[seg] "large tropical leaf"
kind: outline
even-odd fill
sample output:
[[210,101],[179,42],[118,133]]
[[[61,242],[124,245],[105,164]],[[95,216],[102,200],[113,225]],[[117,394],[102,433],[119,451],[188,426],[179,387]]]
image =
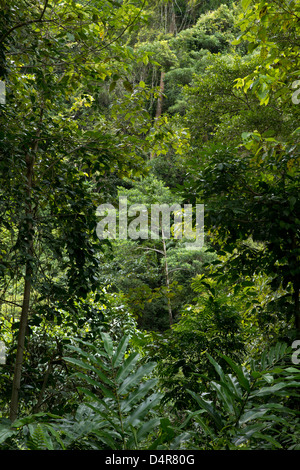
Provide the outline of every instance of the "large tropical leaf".
[[[90,425],[85,430],[90,435],[94,435],[96,440],[99,440],[99,448],[103,447],[115,449],[138,448],[146,437],[147,433],[151,433],[160,422],[154,411],[160,402],[162,394],[155,390],[157,379],[151,376],[157,364],[152,362],[141,363],[141,356],[136,352],[128,353],[129,337],[124,336],[115,348],[112,338],[106,333],[102,333],[101,337],[103,341],[104,353],[99,352],[100,360],[93,354],[83,351],[79,347],[71,348],[77,357],[65,357],[66,361],[85,372],[76,371],[75,375],[88,386],[79,385],[78,389],[86,397],[86,406],[94,413],[88,417]],[[80,439],[83,438],[82,429],[80,429]]]

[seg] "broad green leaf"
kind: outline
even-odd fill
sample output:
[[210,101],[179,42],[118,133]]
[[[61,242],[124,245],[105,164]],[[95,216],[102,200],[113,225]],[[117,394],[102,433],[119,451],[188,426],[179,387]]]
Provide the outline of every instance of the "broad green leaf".
[[[87,359],[91,362],[98,365],[105,370],[110,370],[110,367],[105,364],[100,358],[92,354],[81,349],[81,348],[72,345],[68,346],[68,349],[73,350],[73,351],[78,353],[78,356],[80,356],[83,358]],[[103,351],[97,351],[97,353],[102,355],[103,356],[107,357],[106,353]],[[89,343],[87,343],[86,346],[90,347]],[[96,348],[91,348],[94,349]]]
[[62,418],[58,415],[57,415],[50,413],[41,412],[26,416],[17,420],[12,423],[12,427],[18,428],[33,422],[35,422],[40,418],[49,419],[47,418],[60,419]]
[[145,436],[151,433],[160,423],[160,419],[158,418],[152,418],[141,426],[138,430],[137,433],[137,437],[139,441]]
[[135,387],[136,386],[140,383],[141,379],[150,374],[156,366],[156,363],[150,362],[139,367],[136,372],[128,376],[127,377],[122,383],[117,392],[119,396],[120,395],[127,393],[130,389]]
[[250,5],[252,0],[243,0],[241,1],[242,7],[244,10],[247,10]]
[[15,434],[17,433],[16,429],[13,429],[9,426],[1,426],[0,429],[0,443],[5,442],[5,440],[9,438]]
[[[82,368],[93,372],[98,375],[98,376],[103,382],[112,387],[114,387],[114,383],[102,372],[97,368],[80,360],[80,359],[65,357],[64,360],[78,366]],[[76,376],[79,373],[75,373]]]
[[134,426],[138,424],[141,420],[143,420],[147,413],[156,406],[157,406],[162,398],[163,395],[160,393],[154,393],[148,397],[127,417],[125,421],[124,426],[129,427],[127,426],[132,425]]
[[242,425],[248,422],[249,421],[254,420],[263,416],[270,411],[266,408],[258,408],[246,412],[243,414],[239,420],[239,424]]
[[110,85],[109,88],[109,92],[112,92],[115,88],[117,83],[115,82],[117,81],[113,81]]
[[215,369],[219,375],[221,380],[222,380],[223,382],[225,377],[224,372],[221,366],[207,353],[208,354],[206,354],[208,358],[211,363],[215,368]]
[[116,382],[121,383],[127,376],[132,370],[135,366],[137,362],[140,358],[140,355],[136,352],[130,354],[126,359],[122,365],[118,370],[116,377]]
[[90,356],[92,357],[89,357],[91,361],[92,362],[96,365],[103,369],[105,371],[110,371],[111,369],[111,367],[104,363],[100,358],[95,356]]
[[201,427],[205,434],[209,436],[214,439],[216,437],[213,429],[205,422],[201,416],[197,415],[196,417],[195,415],[195,420]]
[[[87,396],[91,398],[95,401],[100,403],[103,404],[103,399],[98,396],[90,390],[84,387],[78,387],[78,390],[85,394]],[[107,397],[115,400],[116,398],[112,392],[106,389],[105,390],[107,393]],[[103,392],[104,394],[104,391]]]
[[112,359],[112,363],[114,367],[118,367],[122,361],[129,341],[129,338],[126,336],[124,336],[121,340],[114,355]]
[[120,448],[117,444],[118,440],[122,441],[121,440],[122,438],[119,434],[118,438],[119,437],[118,439],[113,439],[112,436],[111,432],[107,432],[100,430],[96,430],[93,430],[93,434],[95,434],[109,449],[116,450]]
[[133,91],[133,89],[132,85],[129,81],[125,80],[124,82],[123,80],[123,85],[126,90],[132,93]]
[[188,390],[187,390],[200,406],[201,408],[206,410],[213,419],[216,425],[219,430],[223,429],[224,425],[221,416],[215,409],[211,404],[211,403],[197,395],[192,391]]
[[266,375],[265,373],[262,377],[262,379],[266,381],[267,383],[271,383],[274,382],[274,378],[273,375],[272,375],[268,373]]
[[[186,447],[187,445],[186,443],[190,441],[193,436],[193,434],[189,432],[182,432],[181,434],[175,437],[175,438],[170,445],[170,449],[173,450],[177,450],[180,448],[182,448],[182,444],[184,444]],[[185,446],[184,448],[186,448]]]
[[227,388],[216,382],[212,381],[211,384],[211,388],[216,391],[219,399],[222,403],[222,404],[229,414],[236,415],[238,415],[239,411],[235,405],[235,404],[234,400],[232,396],[229,392]]
[[130,439],[129,440],[127,445],[129,449],[134,448],[135,446],[136,440],[139,444],[142,440],[142,439],[146,437],[151,434],[154,430],[154,429],[158,427],[160,423],[160,419],[158,418],[153,418],[148,421],[142,424],[142,426],[135,432],[135,436]]
[[95,368],[89,364],[85,362],[80,359],[73,358],[69,357],[64,357],[63,359],[68,362],[72,364],[76,365],[86,370],[92,370]]
[[96,400],[92,401],[94,402],[88,402],[86,406],[95,412],[96,419],[99,417],[103,418],[103,422],[105,425],[106,421],[111,424],[113,418],[116,418],[119,422],[119,414],[117,410],[112,409],[112,400],[100,399]]
[[97,368],[93,368],[93,370],[103,382],[111,387],[114,387],[114,383],[102,372]]
[[[289,367],[285,369],[286,372],[299,374],[299,369],[297,369],[294,367]],[[273,370],[272,372],[274,372]]]
[[239,436],[236,438],[234,438],[234,444],[238,446],[249,440],[254,434],[263,430],[266,426],[264,423],[257,423],[253,425],[251,425],[246,427],[241,430]]
[[102,392],[105,397],[114,399],[116,398],[114,392],[103,385],[101,384],[99,384],[99,388],[100,388]]
[[299,387],[299,382],[294,381],[296,382],[284,383],[286,382],[281,382],[277,383],[270,387],[263,387],[260,389],[251,393],[250,398],[258,397],[275,394],[280,391],[288,388],[289,387]]
[[99,382],[93,379],[87,375],[80,372],[76,373],[75,375],[78,377],[84,380],[95,387],[99,387]]
[[222,386],[228,387],[228,389],[232,394],[233,397],[241,403],[243,402],[243,392],[238,381],[236,377],[231,374],[227,374],[229,375],[226,375],[226,381],[225,383],[221,382]]
[[128,411],[137,403],[145,397],[148,392],[152,389],[153,389],[157,382],[157,379],[150,379],[145,382],[141,383],[137,390],[135,390],[129,394],[130,395],[126,398],[122,399],[121,406],[122,413]]
[[52,434],[60,445],[61,445],[62,450],[66,450],[65,445],[60,435],[53,426],[49,425],[45,425],[45,426],[50,434]]
[[261,439],[266,440],[271,443],[271,444],[277,448],[282,448],[282,445],[273,437],[265,433],[261,433],[257,432],[259,433],[255,433],[253,437]]
[[109,357],[111,358],[113,354],[113,342],[111,338],[108,333],[101,332],[101,337],[103,341],[105,350]]
[[237,377],[238,380],[241,386],[248,392],[250,392],[250,382],[247,377],[246,377],[242,368],[243,367],[238,366],[232,359],[224,355],[221,355],[228,363],[235,373],[236,373]]
[[109,389],[102,384],[87,376],[81,373],[77,373],[76,375],[95,387],[101,390],[103,394],[105,397],[114,399],[116,398],[112,390]]

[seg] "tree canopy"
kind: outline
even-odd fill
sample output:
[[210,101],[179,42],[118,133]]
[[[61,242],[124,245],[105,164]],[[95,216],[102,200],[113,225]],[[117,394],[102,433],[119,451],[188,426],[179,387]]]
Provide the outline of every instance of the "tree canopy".
[[[299,117],[300,109],[299,0],[285,1],[247,0],[231,1],[135,0],[0,0],[0,429],[0,449],[7,450],[213,450],[299,449],[299,382],[300,290]],[[99,237],[100,220],[115,223],[113,236]],[[186,229],[189,220],[193,236],[204,232],[203,244],[191,244]],[[152,215],[159,208],[161,225],[153,237]],[[197,209],[204,205],[204,227],[200,227]],[[125,215],[120,201],[127,202]]]

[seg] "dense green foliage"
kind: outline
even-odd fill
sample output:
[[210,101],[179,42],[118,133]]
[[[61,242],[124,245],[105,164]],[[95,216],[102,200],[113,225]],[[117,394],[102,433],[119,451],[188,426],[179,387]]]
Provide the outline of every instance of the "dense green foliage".
[[[299,126],[300,105],[299,0],[268,2],[264,0],[221,1],[165,0],[146,1],[74,0],[0,0],[0,82],[5,85],[5,96],[0,96],[0,345],[5,347],[5,362],[0,354],[0,449],[33,450],[175,450],[300,449],[299,400],[300,279]],[[187,237],[176,238],[175,213],[170,220],[170,238],[153,238],[150,227],[144,233],[136,215],[145,211],[149,221],[155,204],[205,205],[204,246],[187,250]],[[134,227],[136,237],[101,239],[97,230],[100,204],[114,205],[118,224],[122,220],[118,201],[126,196],[128,205],[144,206],[128,216],[128,227]]]

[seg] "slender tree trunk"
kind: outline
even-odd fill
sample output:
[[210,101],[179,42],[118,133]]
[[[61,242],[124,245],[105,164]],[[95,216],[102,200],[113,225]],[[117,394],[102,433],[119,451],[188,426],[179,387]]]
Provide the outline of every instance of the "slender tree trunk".
[[162,230],[162,234],[163,250],[164,251],[153,248],[145,248],[139,247],[142,249],[157,252],[164,257],[165,271],[166,279],[167,295],[167,299],[169,318],[169,322],[170,328],[172,327],[173,323],[173,316],[171,303],[170,294],[170,285],[169,270],[167,258],[167,251],[166,246],[163,229]]
[[171,6],[171,11],[170,16],[171,16],[170,20],[170,24],[169,31],[171,34],[176,35],[176,29],[177,31],[176,24],[176,19],[174,6],[173,2]]
[[33,251],[34,230],[33,223],[32,192],[33,179],[35,156],[37,152],[39,141],[43,116],[43,108],[41,108],[40,119],[35,141],[32,149],[32,153],[27,153],[26,158],[26,167],[27,171],[26,175],[27,191],[27,203],[25,215],[25,219],[27,220],[27,242],[28,244],[26,252],[27,257],[25,269],[24,291],[18,336],[16,359],[15,364],[10,407],[10,419],[13,423],[18,415],[19,392],[21,381],[25,341],[30,304],[30,300],[32,285],[32,275],[33,271],[32,267]]
[[18,337],[17,349],[15,366],[14,373],[12,392],[10,408],[10,418],[12,422],[17,418],[18,412],[18,402],[21,379],[23,358],[26,332],[28,321],[28,315],[30,302],[31,284],[31,275],[32,269],[27,262],[26,271],[26,275],[24,287],[23,303],[22,307],[19,330]]

